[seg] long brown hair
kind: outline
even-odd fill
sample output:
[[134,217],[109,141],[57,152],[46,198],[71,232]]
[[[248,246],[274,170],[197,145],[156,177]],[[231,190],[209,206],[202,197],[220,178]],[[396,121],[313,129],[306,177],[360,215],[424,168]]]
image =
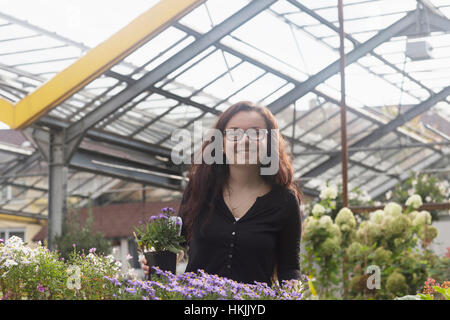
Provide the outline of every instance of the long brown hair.
[[[187,242],[189,242],[192,236],[192,230],[194,223],[198,217],[199,212],[208,206],[209,212],[213,211],[215,198],[220,195],[229,175],[229,167],[226,162],[224,153],[223,164],[207,164],[202,161],[199,163],[193,163],[190,168],[188,174],[189,181],[183,197],[183,204],[180,209],[180,214],[186,229]],[[270,145],[271,141],[270,134],[275,131],[278,135],[278,146],[279,144],[278,157],[279,163],[277,172],[273,175],[262,175],[261,177],[273,188],[279,187],[293,191],[301,204],[303,196],[300,189],[293,181],[292,154],[287,151],[286,143],[278,130],[274,131],[270,129],[278,129],[277,121],[269,109],[263,106],[257,105],[248,101],[242,101],[232,105],[219,116],[213,128],[223,132],[230,119],[237,113],[243,111],[255,111],[262,115],[265,121],[269,134],[267,150],[271,150]],[[205,148],[212,141],[204,141],[199,152],[203,152]]]

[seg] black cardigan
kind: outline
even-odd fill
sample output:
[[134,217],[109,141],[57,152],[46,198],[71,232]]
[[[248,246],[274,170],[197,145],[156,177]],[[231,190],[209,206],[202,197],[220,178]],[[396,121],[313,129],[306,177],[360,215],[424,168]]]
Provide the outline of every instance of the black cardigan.
[[[278,281],[294,279],[300,279],[300,260],[301,218],[299,202],[293,191],[280,188],[273,188],[269,193],[257,198],[255,202],[242,218],[236,221],[225,202],[221,193],[214,202],[215,210],[210,213],[204,209],[199,213],[199,218],[195,224],[191,242],[183,244],[188,247],[188,264],[185,272],[195,272],[199,269],[203,269],[207,273],[224,277],[245,283],[264,282],[270,286],[275,264],[277,264],[277,271]],[[183,215],[183,205],[186,200],[186,190],[179,211],[179,216]],[[186,236],[186,231],[183,224],[182,235]],[[208,223],[201,227],[206,218]]]

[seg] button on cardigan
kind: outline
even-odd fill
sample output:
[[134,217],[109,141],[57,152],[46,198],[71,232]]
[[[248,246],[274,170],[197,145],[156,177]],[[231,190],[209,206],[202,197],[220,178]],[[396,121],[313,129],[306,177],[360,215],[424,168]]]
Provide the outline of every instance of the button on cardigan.
[[[299,202],[293,191],[280,188],[273,188],[270,192],[257,198],[251,208],[239,219],[235,219],[225,202],[221,192],[214,202],[214,209],[211,213],[204,209],[200,211],[198,219],[194,224],[191,242],[182,244],[188,248],[188,263],[185,272],[196,272],[201,269],[210,274],[216,274],[240,282],[253,284],[255,281],[268,283],[269,287],[276,263],[278,281],[294,279],[300,279],[300,261],[301,219]],[[178,215],[183,216],[183,205],[186,199],[184,194]],[[183,223],[182,233],[186,238],[186,230]],[[202,226],[206,218],[207,223]]]

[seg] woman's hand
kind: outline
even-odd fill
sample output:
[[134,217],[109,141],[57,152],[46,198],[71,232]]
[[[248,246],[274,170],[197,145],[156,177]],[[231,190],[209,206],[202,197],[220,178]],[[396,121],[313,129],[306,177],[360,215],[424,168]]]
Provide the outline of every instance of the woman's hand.
[[177,255],[177,263],[180,263],[183,259],[184,255],[184,251],[180,251]]
[[[142,265],[142,269],[143,269],[145,275],[148,275],[150,270],[150,268],[147,264],[147,261],[144,256],[141,260]],[[184,251],[180,251],[177,255],[177,263],[180,263],[182,260],[184,256]]]
[[144,256],[141,260],[142,264],[142,268],[144,272],[145,275],[148,275],[149,273],[150,268],[149,267],[147,264],[147,261]]

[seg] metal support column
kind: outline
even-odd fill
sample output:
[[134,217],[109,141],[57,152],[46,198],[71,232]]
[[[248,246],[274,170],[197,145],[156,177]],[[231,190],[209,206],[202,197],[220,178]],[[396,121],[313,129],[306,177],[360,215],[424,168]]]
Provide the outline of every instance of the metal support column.
[[50,143],[49,148],[50,152],[49,157],[49,208],[48,231],[48,247],[51,251],[55,249],[55,237],[61,235],[64,218],[66,211],[67,181],[67,174],[68,170],[65,159],[64,144],[64,136],[63,131],[56,131],[52,130],[50,133]]
[[346,104],[345,95],[346,97],[345,82],[345,73],[346,59],[344,47],[344,27],[343,8],[343,4],[342,0],[338,0],[338,5],[339,26],[340,44],[340,68],[341,90],[341,104],[340,108],[341,130],[341,153],[342,175],[343,199],[343,207],[348,207],[348,184],[347,165],[348,161],[347,140],[347,131]]

